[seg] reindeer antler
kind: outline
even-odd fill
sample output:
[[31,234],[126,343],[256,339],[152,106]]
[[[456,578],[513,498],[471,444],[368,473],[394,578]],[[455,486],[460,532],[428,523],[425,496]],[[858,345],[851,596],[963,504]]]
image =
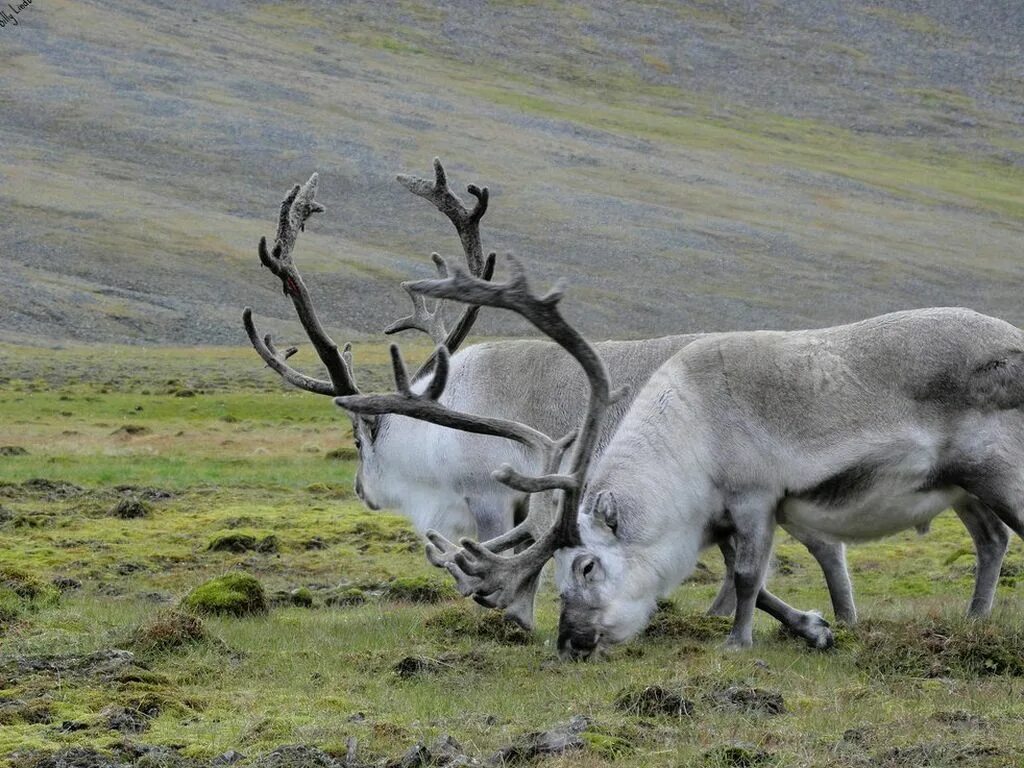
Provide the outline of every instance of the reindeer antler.
[[[556,521],[542,531],[533,510],[525,523],[484,544],[464,538],[459,550],[434,531],[427,534],[437,551],[427,553],[434,562],[448,568],[465,594],[490,607],[505,609],[507,616],[522,623],[532,611],[532,598],[541,569],[559,547],[578,545],[577,514],[581,485],[594,451],[605,410],[625,392],[612,393],[603,361],[591,345],[561,315],[557,307],[564,293],[560,285],[542,297],[531,293],[523,266],[511,256],[512,279],[500,284],[480,280],[455,266],[448,277],[409,283],[410,293],[515,311],[564,348],[582,365],[591,387],[587,412],[580,430],[557,440],[545,436],[538,444],[545,450],[544,475],[527,477],[506,464],[494,473],[495,479],[513,488],[531,494],[554,490],[560,492]],[[540,434],[525,425],[450,411],[435,403],[443,388],[434,376],[425,396],[413,395],[405,382],[404,366],[395,366],[399,395],[338,397],[335,402],[347,409],[359,413],[397,412],[460,429],[522,440],[523,430]],[[563,453],[571,443],[575,444],[568,474],[556,474]],[[533,543],[524,551],[506,558],[496,553],[531,539]],[[439,371],[447,366],[438,355]]]
[[[466,190],[477,200],[472,210],[467,209],[461,199],[449,189],[446,173],[439,158],[434,158],[435,177],[433,181],[406,174],[398,175],[397,180],[411,192],[429,201],[450,219],[458,234],[464,250],[468,269],[472,275],[489,281],[493,273],[495,254],[490,254],[484,259],[478,224],[488,208],[489,190],[470,184]],[[413,313],[391,324],[383,333],[388,334],[413,329],[427,333],[436,344],[443,344],[450,353],[454,353],[466,339],[479,313],[479,306],[470,306],[465,308],[450,330],[446,330],[444,323],[444,305],[439,300],[432,311],[427,307],[423,296],[409,291],[407,282],[401,285],[409,293],[413,306]],[[414,381],[426,375],[434,365],[435,356],[431,355],[416,372]],[[440,271],[439,256],[433,253],[432,258]]]
[[243,322],[252,345],[270,368],[292,385],[317,394],[335,396],[359,393],[351,369],[351,352],[349,344],[340,354],[336,344],[327,333],[316,314],[310,295],[300,274],[292,259],[292,251],[300,231],[304,230],[306,222],[312,214],[324,212],[325,208],[314,200],[318,184],[318,174],[314,172],[304,185],[295,185],[282,202],[276,239],[272,250],[268,250],[265,236],[259,242],[259,256],[262,264],[281,280],[283,292],[291,298],[300,321],[330,377],[330,381],[313,378],[294,369],[285,362],[298,350],[293,347],[280,354],[276,349],[269,334],[261,338],[253,321],[251,308],[244,307]]

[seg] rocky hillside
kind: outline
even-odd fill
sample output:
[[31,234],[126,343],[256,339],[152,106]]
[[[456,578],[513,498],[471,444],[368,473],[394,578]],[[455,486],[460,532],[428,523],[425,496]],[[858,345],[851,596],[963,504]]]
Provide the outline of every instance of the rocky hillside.
[[[297,252],[326,319],[340,336],[376,333],[406,308],[398,281],[427,271],[429,252],[459,253],[447,221],[392,180],[399,170],[427,174],[434,154],[446,160],[453,182],[488,184],[493,201],[484,223],[485,248],[522,255],[538,279],[571,278],[567,310],[591,336],[627,337],[680,331],[833,324],[892,309],[933,304],[965,304],[1024,325],[1024,8],[1015,0],[716,2],[443,1],[254,3],[224,0],[189,5],[161,0],[35,0],[0,30],[0,240],[4,265],[0,289],[0,340],[244,344],[239,314],[246,303],[255,306],[263,324],[299,338],[289,306],[255,256],[258,236],[272,233],[278,202],[289,187],[319,169],[325,214],[310,227]],[[520,331],[507,317],[491,316],[484,325],[492,334]]]

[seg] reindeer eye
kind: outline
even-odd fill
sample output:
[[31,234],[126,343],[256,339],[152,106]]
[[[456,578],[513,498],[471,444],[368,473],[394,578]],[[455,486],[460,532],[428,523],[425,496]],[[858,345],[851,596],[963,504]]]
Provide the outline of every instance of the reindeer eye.
[[584,565],[582,572],[584,576],[589,576],[593,571],[595,566],[594,561],[591,560]]

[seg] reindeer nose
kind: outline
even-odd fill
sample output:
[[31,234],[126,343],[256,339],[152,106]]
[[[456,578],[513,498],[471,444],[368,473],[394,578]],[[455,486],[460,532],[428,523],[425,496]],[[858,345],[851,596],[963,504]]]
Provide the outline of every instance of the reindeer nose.
[[590,630],[564,632],[560,634],[558,645],[559,655],[562,659],[576,661],[587,660],[596,650],[600,636],[596,631]]

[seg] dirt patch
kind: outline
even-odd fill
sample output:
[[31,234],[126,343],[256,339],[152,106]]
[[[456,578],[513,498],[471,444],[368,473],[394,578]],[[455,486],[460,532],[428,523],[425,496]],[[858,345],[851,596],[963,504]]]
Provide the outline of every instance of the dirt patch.
[[130,651],[118,649],[107,649],[84,655],[21,656],[5,663],[0,669],[7,673],[22,674],[45,673],[66,676],[74,676],[96,678],[107,681],[124,679],[125,674],[146,668],[137,662],[134,654]]
[[115,430],[110,434],[113,436],[121,436],[125,437],[140,436],[150,434],[151,430],[147,427],[141,425],[131,424],[125,424]]
[[615,698],[614,705],[616,709],[627,714],[645,717],[666,716],[679,718],[684,717],[692,717],[694,712],[693,702],[685,698],[677,691],[657,685],[651,685],[624,689]]
[[176,496],[173,492],[155,487],[127,485],[116,485],[114,489],[119,494],[126,495],[142,499],[151,502],[169,500]]
[[253,763],[253,768],[340,768],[343,764],[327,753],[316,747],[304,745],[286,745],[277,748],[270,752],[256,759]]
[[331,591],[324,599],[325,605],[332,607],[342,607],[360,605],[367,601],[367,595],[360,587],[344,587]]
[[780,692],[744,686],[732,685],[731,686],[714,689],[707,693],[705,697],[712,707],[718,710],[748,714],[778,715],[785,714],[786,710],[784,699]]
[[0,457],[16,457],[29,455],[29,451],[25,447],[19,446],[8,445],[6,446],[0,446]]
[[13,483],[6,483],[0,484],[0,496],[11,498],[27,496],[39,496],[53,501],[67,499],[83,493],[84,489],[74,484],[61,481],[54,481],[43,478],[33,478],[19,484]]
[[253,535],[236,532],[231,532],[215,536],[207,546],[207,551],[222,552],[228,552],[240,554],[251,551],[269,554],[279,552],[279,542],[276,536],[272,534],[259,538]]
[[936,768],[950,766],[969,766],[976,768],[983,766],[1008,766],[1007,757],[994,747],[980,746],[966,746],[953,743],[935,742],[901,747],[894,747],[880,753],[876,756],[874,764],[882,768]]
[[980,716],[964,710],[954,710],[952,711],[942,711],[933,713],[931,719],[943,725],[954,729],[963,731],[982,730],[988,729],[990,725],[986,719]]

